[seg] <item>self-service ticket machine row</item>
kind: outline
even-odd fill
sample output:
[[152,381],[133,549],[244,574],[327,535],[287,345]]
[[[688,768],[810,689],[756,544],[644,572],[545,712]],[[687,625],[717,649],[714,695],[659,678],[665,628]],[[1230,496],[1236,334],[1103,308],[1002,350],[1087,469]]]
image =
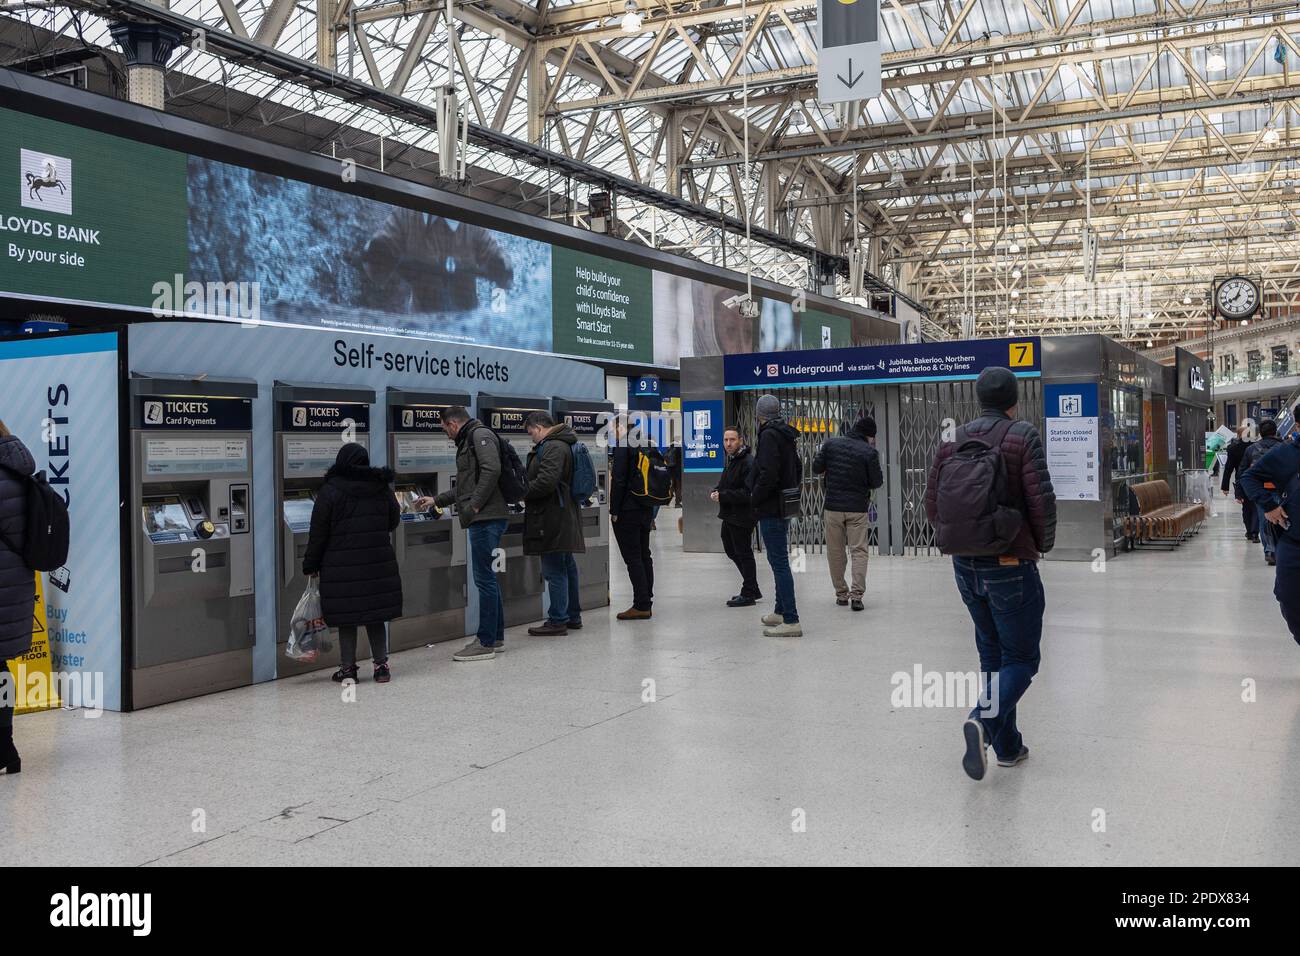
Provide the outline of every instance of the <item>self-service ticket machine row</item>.
[[[134,374],[131,381],[131,505],[133,512],[132,706],[140,708],[252,683],[255,631],[252,404],[258,393],[255,381]],[[390,388],[385,396],[389,464],[396,474],[395,493],[402,517],[393,539],[403,580],[404,616],[390,626],[390,649],[394,651],[465,635],[467,539],[452,509],[419,511],[414,501],[455,487],[455,446],[440,428],[448,405],[471,405],[468,394]],[[277,676],[337,666],[338,643],[308,666],[285,656],[290,618],[307,584],[302,568],[315,498],[341,446],[351,440],[370,448],[373,389],[312,383],[274,383],[274,432]],[[581,514],[588,552],[578,557],[583,609],[608,604],[608,500],[606,448],[597,439],[612,404],[479,393],[476,416],[513,445],[523,461],[533,446],[522,426],[529,411],[541,409],[571,424],[588,447],[597,472],[598,489]],[[539,558],[523,554],[523,508],[514,506],[503,539],[504,567],[498,571],[508,626],[540,620],[543,588]]]

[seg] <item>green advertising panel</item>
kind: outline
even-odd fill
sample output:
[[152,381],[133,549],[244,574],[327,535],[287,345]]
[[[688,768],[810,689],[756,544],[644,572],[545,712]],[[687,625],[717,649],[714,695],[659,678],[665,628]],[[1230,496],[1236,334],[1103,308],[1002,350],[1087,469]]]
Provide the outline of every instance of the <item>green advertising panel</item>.
[[852,324],[849,318],[836,315],[813,309],[808,309],[802,313],[802,349],[834,348],[849,347],[853,345]]
[[652,271],[641,267],[555,246],[552,250],[553,349],[556,353],[619,361],[652,363],[654,359],[652,324]]
[[188,271],[186,155],[0,108],[0,128],[5,130],[0,156],[0,288],[11,293],[149,308],[155,301],[154,285]]

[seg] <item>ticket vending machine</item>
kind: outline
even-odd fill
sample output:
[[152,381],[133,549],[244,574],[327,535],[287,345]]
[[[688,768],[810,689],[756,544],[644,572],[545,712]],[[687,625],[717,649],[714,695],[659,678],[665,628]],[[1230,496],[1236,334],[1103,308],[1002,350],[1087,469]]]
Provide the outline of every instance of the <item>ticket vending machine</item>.
[[[355,441],[369,449],[370,414],[375,398],[375,390],[362,387],[276,381],[274,385],[276,510],[280,524],[277,539],[277,676],[284,677],[338,665],[338,634],[331,633],[331,648],[310,665],[290,659],[285,654],[292,614],[308,583],[302,571],[315,496],[343,444]],[[366,652],[364,640],[359,642],[358,654]]]
[[[524,514],[522,505],[513,506],[501,544],[504,554],[504,570],[498,572],[507,627],[541,620],[543,583],[540,557],[523,555]],[[550,412],[550,402],[543,398],[491,394],[480,392],[477,401],[477,418],[514,446],[522,462],[526,462],[533,443],[524,430],[524,421],[530,412],[536,410]]]
[[252,500],[252,401],[257,395],[257,384],[249,380],[219,380],[178,375],[132,375],[129,386],[131,406],[130,499],[132,532],[131,707],[136,709],[252,684],[255,639],[254,548]]
[[389,463],[396,473],[395,492],[401,511],[401,521],[395,535],[394,545],[402,577],[404,616],[390,624],[390,647],[393,651],[464,636],[467,597],[466,534],[460,525],[453,506],[439,515],[433,509],[419,510],[413,504],[421,497],[433,497],[456,486],[456,443],[442,431],[442,413],[449,405],[470,406],[470,395],[462,393],[428,392],[388,387],[387,396]]
[[580,602],[583,610],[609,605],[609,453],[606,435],[609,421],[616,409],[611,402],[557,398],[553,400],[553,416],[555,420],[568,422],[578,435],[578,439],[586,445],[596,473],[596,491],[580,511],[586,552],[576,556],[580,586]]

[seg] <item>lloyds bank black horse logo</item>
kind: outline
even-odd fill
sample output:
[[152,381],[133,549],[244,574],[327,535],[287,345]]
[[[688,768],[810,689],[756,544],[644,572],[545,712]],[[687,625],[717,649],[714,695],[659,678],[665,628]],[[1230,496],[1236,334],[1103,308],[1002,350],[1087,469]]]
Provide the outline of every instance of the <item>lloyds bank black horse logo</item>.
[[41,189],[57,187],[61,196],[65,191],[65,185],[59,177],[53,162],[46,160],[44,167],[44,172],[42,176],[38,176],[32,173],[26,173],[25,178],[28,188],[30,198],[36,201],[42,201],[40,194]]

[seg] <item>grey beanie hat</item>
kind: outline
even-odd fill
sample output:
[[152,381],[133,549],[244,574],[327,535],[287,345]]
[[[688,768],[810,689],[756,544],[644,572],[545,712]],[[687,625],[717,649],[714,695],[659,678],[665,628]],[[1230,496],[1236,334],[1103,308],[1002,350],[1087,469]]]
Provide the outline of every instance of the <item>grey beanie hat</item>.
[[997,366],[985,368],[980,374],[976,383],[976,395],[982,407],[1004,411],[1018,404],[1018,384],[1015,376],[1008,368]]
[[780,401],[776,396],[769,394],[763,394],[756,403],[756,415],[759,420],[777,420],[782,418]]

